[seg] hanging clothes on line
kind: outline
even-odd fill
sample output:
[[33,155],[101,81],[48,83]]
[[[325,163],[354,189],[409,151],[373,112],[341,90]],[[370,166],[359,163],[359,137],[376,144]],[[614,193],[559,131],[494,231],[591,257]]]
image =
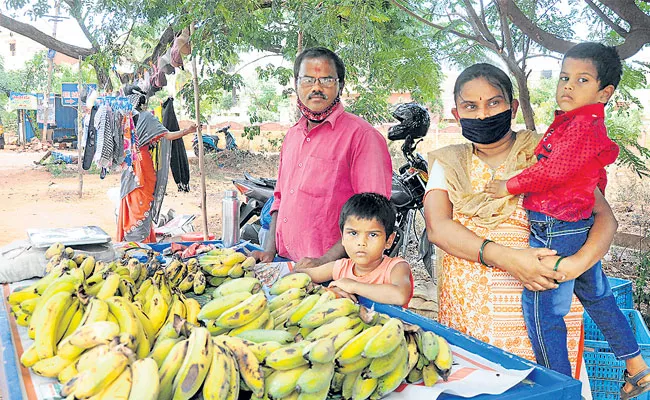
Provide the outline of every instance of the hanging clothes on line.
[[88,124],[86,128],[86,136],[84,152],[82,164],[82,168],[85,170],[89,170],[92,164],[93,159],[95,154],[96,144],[96,136],[95,119],[97,112],[98,108],[96,105],[92,107],[88,121]]
[[[187,153],[184,144],[183,139],[181,138],[172,141],[171,158],[171,169],[174,180],[178,187],[178,191],[183,192],[189,192],[190,188],[189,184],[190,178],[189,161],[188,163]],[[180,130],[177,118],[174,109],[173,102],[173,98],[169,97],[163,104],[162,120],[163,124],[168,130],[172,132]]]

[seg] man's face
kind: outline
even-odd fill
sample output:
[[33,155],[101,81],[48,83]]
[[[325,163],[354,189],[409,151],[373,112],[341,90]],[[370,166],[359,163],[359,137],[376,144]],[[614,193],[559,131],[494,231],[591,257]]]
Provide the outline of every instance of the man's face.
[[[296,81],[296,89],[298,97],[302,103],[315,112],[320,112],[324,110],[332,104],[336,98],[339,92],[339,85],[338,78],[335,66],[331,60],[322,58],[303,59],[301,64],[298,77]],[[308,82],[315,80],[310,78],[316,78],[316,82]]]

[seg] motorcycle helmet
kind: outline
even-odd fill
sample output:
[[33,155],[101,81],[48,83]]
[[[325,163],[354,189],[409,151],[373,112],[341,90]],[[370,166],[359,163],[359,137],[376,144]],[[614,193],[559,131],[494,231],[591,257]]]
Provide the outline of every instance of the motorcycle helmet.
[[420,138],[425,136],[428,130],[430,123],[430,118],[427,110],[422,106],[414,102],[401,104],[397,107],[392,114],[400,123],[388,129],[388,140],[402,140],[409,136],[415,139]]

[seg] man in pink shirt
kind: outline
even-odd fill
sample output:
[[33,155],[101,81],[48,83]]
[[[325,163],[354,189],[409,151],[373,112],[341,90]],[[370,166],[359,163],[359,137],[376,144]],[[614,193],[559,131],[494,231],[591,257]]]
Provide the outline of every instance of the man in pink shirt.
[[253,253],[261,262],[271,262],[275,254],[298,262],[297,268],[309,268],[344,257],[346,253],[342,245],[338,221],[343,204],[354,194],[365,192],[375,192],[390,198],[392,183],[392,163],[384,137],[365,120],[345,111],[339,99],[345,82],[345,67],[340,58],[327,48],[309,48],[299,54],[294,65],[295,86],[301,118],[287,133],[282,146],[277,183],[274,194],[275,199],[271,212],[272,218],[265,250]]

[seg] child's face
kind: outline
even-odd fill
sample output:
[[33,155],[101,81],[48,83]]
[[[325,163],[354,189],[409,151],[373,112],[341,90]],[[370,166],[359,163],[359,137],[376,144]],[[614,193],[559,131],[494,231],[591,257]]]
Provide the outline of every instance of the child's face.
[[560,109],[567,112],[589,104],[606,103],[613,93],[614,88],[611,84],[602,89],[599,89],[600,84],[596,67],[591,60],[569,58],[565,58],[563,62],[561,71],[556,90],[556,100]]
[[351,216],[346,219],[343,229],[342,236],[342,244],[348,255],[357,265],[362,266],[370,265],[376,262],[375,267],[378,266],[382,258],[384,249],[389,248],[394,238],[394,233],[387,239],[384,227],[378,220],[374,218],[370,220],[364,219],[360,219],[354,216]]

